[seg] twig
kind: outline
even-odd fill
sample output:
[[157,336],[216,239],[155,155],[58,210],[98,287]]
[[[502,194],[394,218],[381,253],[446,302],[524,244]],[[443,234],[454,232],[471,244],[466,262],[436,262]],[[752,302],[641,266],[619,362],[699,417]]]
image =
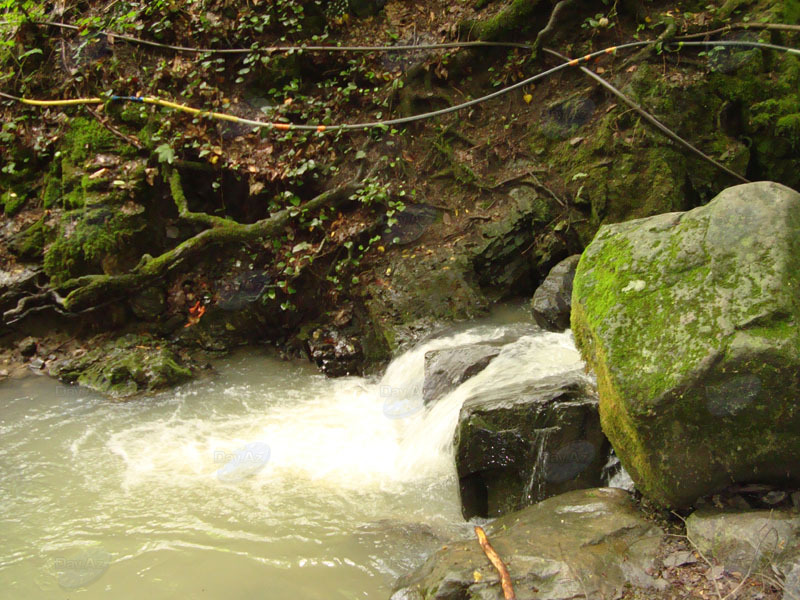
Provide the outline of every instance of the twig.
[[117,128],[109,123],[107,119],[103,119],[99,113],[87,105],[86,108],[102,126],[115,135],[138,149],[142,149],[142,144],[134,138],[125,134]]
[[[580,68],[585,74],[594,79],[613,94],[628,105],[652,125],[673,141],[722,171],[743,183],[749,183],[749,180],[725,166],[706,154],[678,135],[659,121],[652,115],[610,83],[592,71],[582,66]],[[542,50],[565,61],[569,61],[570,59],[555,51],[547,49]]]
[[771,30],[782,31],[800,32],[800,25],[779,24],[771,23],[735,23],[717,29],[674,37],[673,40],[686,40],[700,38],[712,35],[729,32],[735,29]]
[[501,579],[501,585],[505,600],[517,600],[513,588],[511,578],[507,569],[501,558],[490,544],[484,531],[480,526],[476,526],[474,530],[478,538],[480,545],[487,557],[498,572]]

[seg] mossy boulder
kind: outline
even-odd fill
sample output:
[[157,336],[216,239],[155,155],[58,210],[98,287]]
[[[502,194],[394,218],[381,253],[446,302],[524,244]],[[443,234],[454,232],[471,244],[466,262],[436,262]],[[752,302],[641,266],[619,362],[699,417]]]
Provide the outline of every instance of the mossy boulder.
[[183,364],[177,354],[164,343],[147,336],[127,335],[98,347],[82,356],[63,360],[51,367],[50,372],[64,383],[82,385],[116,399],[126,398],[143,392],[153,391],[175,385],[191,378],[192,370]]
[[603,227],[583,254],[574,281],[571,322],[578,348],[597,374],[602,427],[638,488],[658,503],[675,507],[688,506],[698,497],[737,481],[758,481],[782,484],[800,481],[800,333],[800,305],[797,294],[800,283],[800,194],[778,183],[762,182],[727,188],[707,205],[685,213],[672,213]]

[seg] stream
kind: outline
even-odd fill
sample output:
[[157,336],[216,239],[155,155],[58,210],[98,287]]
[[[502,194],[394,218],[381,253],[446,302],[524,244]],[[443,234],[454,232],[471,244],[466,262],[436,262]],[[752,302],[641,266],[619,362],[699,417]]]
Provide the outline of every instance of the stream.
[[[0,385],[0,598],[220,599],[321,600],[388,598],[396,578],[415,567],[448,539],[472,536],[472,525],[461,518],[451,440],[464,397],[534,377],[547,376],[582,367],[570,334],[542,333],[529,323],[495,322],[476,323],[423,343],[392,361],[382,377],[326,379],[307,361],[284,362],[267,349],[251,348],[216,362],[214,375],[154,396],[117,404],[89,391],[33,376]],[[512,332],[515,338],[487,368],[427,409],[421,399],[425,351],[505,338]]]

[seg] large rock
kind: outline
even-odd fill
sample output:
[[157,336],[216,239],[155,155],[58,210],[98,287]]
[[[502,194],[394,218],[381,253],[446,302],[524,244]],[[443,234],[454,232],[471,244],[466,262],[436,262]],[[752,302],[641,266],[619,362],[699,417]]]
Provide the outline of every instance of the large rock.
[[[664,532],[640,515],[626,491],[609,488],[568,492],[498,519],[485,528],[491,544],[508,566],[517,600],[563,600],[577,598],[616,598],[627,585],[639,588],[664,589],[665,581],[652,579],[646,572],[654,566],[654,557]],[[449,544],[431,556],[423,566],[399,584],[392,600],[461,600],[465,598],[479,598],[483,600],[499,600],[503,598],[498,575],[474,538]]]
[[561,261],[553,267],[541,285],[536,289],[532,301],[533,315],[538,325],[545,329],[553,331],[562,331],[570,326],[571,299],[574,276],[581,255],[573,255]]
[[800,194],[779,184],[764,182],[727,188],[705,207],[603,227],[583,254],[575,277],[572,308],[572,326],[578,347],[597,375],[602,427],[638,488],[661,504],[687,506],[698,497],[736,481],[759,481],[779,484],[800,481],[800,328],[800,303],[797,299],[800,271]]
[[[523,338],[505,348],[484,373],[464,385],[471,387],[462,405],[456,432],[456,465],[459,478],[463,516],[496,517],[566,491],[601,486],[603,465],[608,457],[609,445],[601,430],[597,407],[597,399],[590,381],[583,374],[583,365],[566,334],[547,333]],[[547,373],[552,367],[536,368],[543,352],[552,355],[551,361],[561,367],[561,372]],[[519,364],[529,362],[528,369],[520,370]],[[562,348],[554,342],[563,341]]]

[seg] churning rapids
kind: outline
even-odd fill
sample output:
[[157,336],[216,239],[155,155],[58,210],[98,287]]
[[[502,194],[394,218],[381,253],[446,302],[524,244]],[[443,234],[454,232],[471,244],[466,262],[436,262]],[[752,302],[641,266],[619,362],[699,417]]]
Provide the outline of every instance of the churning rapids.
[[[471,528],[460,515],[452,439],[462,401],[472,395],[583,367],[569,334],[543,333],[529,324],[480,324],[423,343],[393,361],[379,380],[356,377],[328,380],[305,362],[282,362],[264,350],[248,350],[218,363],[217,375],[156,396],[119,404],[39,376],[5,383],[0,389],[0,536],[0,597],[9,598],[221,599],[324,600],[388,597],[396,577],[417,565],[448,538],[471,535]],[[512,330],[526,334],[509,344],[488,367],[427,410],[422,408],[423,363],[425,351],[503,338]]]

